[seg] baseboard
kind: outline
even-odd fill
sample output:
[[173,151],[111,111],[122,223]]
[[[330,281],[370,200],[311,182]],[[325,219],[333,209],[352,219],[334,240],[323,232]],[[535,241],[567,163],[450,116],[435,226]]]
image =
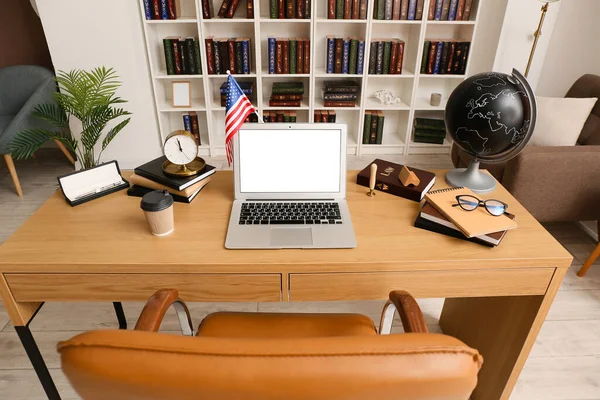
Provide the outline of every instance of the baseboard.
[[598,241],[599,240],[598,233],[593,229],[588,226],[582,221],[577,221],[578,226],[586,233],[592,238],[596,241]]

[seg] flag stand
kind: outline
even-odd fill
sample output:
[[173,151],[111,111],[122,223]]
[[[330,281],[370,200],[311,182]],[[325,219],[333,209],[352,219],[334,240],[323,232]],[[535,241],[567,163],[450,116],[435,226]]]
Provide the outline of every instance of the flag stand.
[[[257,115],[258,119],[258,123],[264,123],[263,117],[259,114],[256,108],[256,107],[253,106],[254,112]],[[236,84],[240,90],[241,91],[243,92],[241,88],[240,87],[236,80],[235,82]],[[230,72],[230,70],[228,70],[226,71],[227,75],[232,75]]]

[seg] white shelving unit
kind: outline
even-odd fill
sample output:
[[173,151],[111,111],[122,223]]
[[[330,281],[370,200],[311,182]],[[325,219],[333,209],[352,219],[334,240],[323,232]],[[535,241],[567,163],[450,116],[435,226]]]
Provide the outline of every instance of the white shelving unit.
[[[470,21],[426,21],[430,0],[424,0],[424,19],[417,21],[381,21],[372,19],[375,0],[368,0],[368,20],[327,20],[327,1],[312,0],[312,19],[269,19],[269,0],[254,0],[254,19],[246,19],[246,1],[241,1],[233,19],[214,18],[206,20],[202,18],[201,0],[180,0],[182,17],[176,20],[144,20],[143,0],[139,0],[156,108],[159,118],[159,128],[162,141],[172,130],[183,129],[182,114],[192,111],[198,113],[201,135],[200,154],[214,156],[225,155],[224,131],[225,109],[220,106],[219,87],[226,79],[226,75],[207,75],[205,37],[247,37],[251,39],[252,73],[235,75],[238,81],[251,81],[256,86],[250,99],[259,111],[282,109],[297,110],[297,122],[312,122],[314,110],[336,110],[337,122],[348,124],[348,154],[442,154],[450,152],[451,142],[448,138],[442,145],[413,142],[412,135],[414,117],[442,117],[448,96],[468,75],[471,62],[467,62],[467,75],[430,75],[420,74],[423,45],[426,40],[435,39],[472,41],[471,51],[477,38],[479,3],[493,0],[474,0]],[[292,37],[311,38],[311,74],[267,74],[267,39],[271,36],[287,38]],[[329,34],[338,37],[354,36],[365,40],[365,65],[363,75],[326,74],[326,38]],[[162,39],[169,36],[197,37],[200,42],[203,75],[167,75],[165,65]],[[399,38],[405,42],[403,73],[399,75],[368,75],[369,45],[372,40]],[[361,93],[355,108],[324,107],[321,92],[323,82],[329,80],[354,80],[361,86]],[[288,108],[268,107],[273,81],[304,81],[305,89],[304,99],[300,107]],[[362,137],[364,114],[365,110],[383,110],[385,117],[382,145],[362,145]],[[171,107],[171,82],[189,79],[192,89],[192,107],[184,109]],[[379,89],[389,89],[402,99],[402,103],[390,106],[382,105],[372,94]],[[434,92],[442,94],[442,104],[436,107],[429,104],[429,97]],[[216,14],[223,0],[211,0]]]

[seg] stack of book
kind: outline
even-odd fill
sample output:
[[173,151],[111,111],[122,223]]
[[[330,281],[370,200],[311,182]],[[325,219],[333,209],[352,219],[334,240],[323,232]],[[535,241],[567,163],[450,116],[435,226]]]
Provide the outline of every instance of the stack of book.
[[414,125],[414,142],[421,143],[443,144],[446,134],[446,128],[444,120],[440,119],[422,118],[415,118]]
[[270,17],[272,19],[311,19],[311,0],[269,0],[270,6],[269,5]]
[[[240,0],[223,0],[218,12],[218,17],[225,18],[233,18],[236,11],[241,2]],[[210,19],[214,17],[213,0],[201,0],[201,6],[204,19]],[[254,19],[254,9],[253,0],[246,0],[246,17],[250,19]]]
[[196,140],[197,145],[201,146],[201,141],[200,137],[198,117],[196,112],[190,112],[183,115],[183,125],[185,130],[193,134],[193,135]]
[[181,11],[179,1],[175,0],[143,0],[145,15],[145,20],[173,20],[179,18],[181,15]]
[[367,19],[367,8],[368,0],[328,0],[327,13],[327,19]]
[[129,196],[143,197],[145,194],[154,190],[167,190],[173,197],[174,201],[186,203],[190,203],[210,181],[210,176],[216,171],[215,167],[207,164],[202,171],[195,175],[187,177],[176,177],[165,174],[162,169],[163,163],[167,160],[165,156],[162,156],[134,169],[134,174],[130,176],[129,180],[132,185],[127,192]]
[[306,38],[292,38],[286,39],[282,38],[268,37],[268,70],[269,74],[308,74],[310,71],[310,39]]
[[336,112],[333,110],[315,110],[314,113],[314,122],[317,123],[335,123],[336,121]]
[[[252,101],[252,97],[254,86],[254,82],[238,82],[238,84],[242,90],[243,93],[247,96],[250,101]],[[226,107],[227,89],[227,82],[224,82],[220,87],[220,103],[221,107]]]
[[251,71],[251,63],[250,38],[217,38],[210,36],[205,39],[205,43],[207,59],[208,74],[213,75],[226,74],[227,70],[234,74],[249,74]]
[[370,45],[370,56],[368,74],[402,74],[403,58],[405,51],[405,42],[399,39],[393,39],[389,40],[381,39],[374,39]]
[[363,135],[362,144],[382,144],[382,139],[384,124],[384,115],[382,110],[374,111],[369,111],[365,111],[363,131]]
[[336,80],[334,81],[324,81],[322,95],[324,107],[355,107],[358,96],[359,86],[357,82],[353,81]]
[[163,45],[165,58],[166,70],[168,75],[191,75],[202,74],[201,56],[198,38],[189,37],[185,38],[173,36],[163,39]]
[[468,56],[471,42],[465,42],[433,40],[426,40],[424,44],[421,68],[420,70],[421,74],[453,74],[464,75],[466,71]]
[[[373,11],[373,19],[378,20],[421,20],[423,14],[424,0],[375,0]],[[435,4],[435,0],[432,0]]]
[[340,74],[362,74],[363,70],[365,50],[365,43],[363,39],[359,39],[355,37],[339,38],[332,36],[327,36],[327,41],[326,45],[327,57],[326,72]]
[[280,110],[276,111],[263,111],[263,120],[265,123],[276,122],[293,122],[293,123],[297,122],[297,115],[296,111],[285,111]]
[[428,19],[431,20],[465,21],[469,20],[472,7],[473,0],[430,0],[428,14]]
[[269,100],[269,107],[300,107],[304,92],[304,86],[303,82],[288,81],[290,82],[274,82],[272,88],[272,94]]

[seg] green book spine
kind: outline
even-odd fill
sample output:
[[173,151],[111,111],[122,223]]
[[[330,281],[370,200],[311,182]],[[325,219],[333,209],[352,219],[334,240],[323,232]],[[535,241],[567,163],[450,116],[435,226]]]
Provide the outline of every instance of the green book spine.
[[358,40],[356,39],[351,39],[350,43],[349,72],[351,74],[356,74],[357,69],[358,47]]
[[198,74],[202,74],[201,54],[200,50],[199,41],[200,40],[195,40],[194,43],[194,48],[196,64],[197,72]]
[[242,52],[243,54],[242,46],[242,42],[238,40],[236,40],[235,45],[235,60],[236,72],[242,73],[240,72],[243,71],[243,57]]
[[270,0],[270,18],[273,19],[277,19],[278,17],[278,11],[277,0]]
[[284,116],[284,122],[291,122],[290,119],[290,118],[289,114],[285,113]]
[[442,131],[427,129],[415,128],[415,136],[428,137],[440,138],[444,139],[446,135],[446,131]]
[[[337,0],[336,3],[336,19],[343,19],[344,4],[344,0]],[[349,0],[345,0],[347,1]]]
[[445,132],[446,128],[444,120],[439,119],[425,118],[415,118],[415,122],[414,124],[416,129],[435,130]]
[[419,143],[437,144],[441,144],[440,145],[444,143],[444,138],[436,138],[419,136],[415,135],[414,140],[414,142]]
[[189,65],[189,70],[190,74],[198,74],[198,70],[196,64],[196,59],[194,39],[192,38],[186,38],[185,42],[185,46],[187,53],[187,58]]
[[284,87],[280,88],[273,88],[272,90],[272,94],[304,94],[304,89],[302,88],[289,88]]
[[290,115],[290,122],[297,122],[297,116],[294,111],[294,114]]
[[289,53],[290,51],[289,60],[289,70],[290,74],[296,74],[297,72],[297,40],[294,39],[290,39],[289,44]]
[[371,125],[372,116],[370,112],[365,112],[364,122],[363,131],[363,139],[362,144],[369,144],[369,140]]
[[375,20],[376,19],[379,20],[384,20],[385,18],[385,0],[377,0],[376,7],[376,11],[377,11]]
[[430,41],[425,41],[423,50],[421,66],[420,72],[421,74],[425,74],[426,72],[428,59],[429,51],[431,43]]
[[368,74],[375,74],[376,72],[377,42],[373,41],[370,45],[370,54],[369,59]]
[[384,42],[383,65],[383,74],[389,74],[390,72],[390,68],[391,48],[391,42],[389,41],[385,41],[387,42]]
[[376,140],[376,144],[382,144],[382,137],[384,125],[384,117],[383,112],[378,112],[377,120],[378,118],[377,127]]
[[171,41],[172,40],[164,38],[163,41],[164,50],[167,74],[170,75],[175,75],[174,64],[173,54]]

